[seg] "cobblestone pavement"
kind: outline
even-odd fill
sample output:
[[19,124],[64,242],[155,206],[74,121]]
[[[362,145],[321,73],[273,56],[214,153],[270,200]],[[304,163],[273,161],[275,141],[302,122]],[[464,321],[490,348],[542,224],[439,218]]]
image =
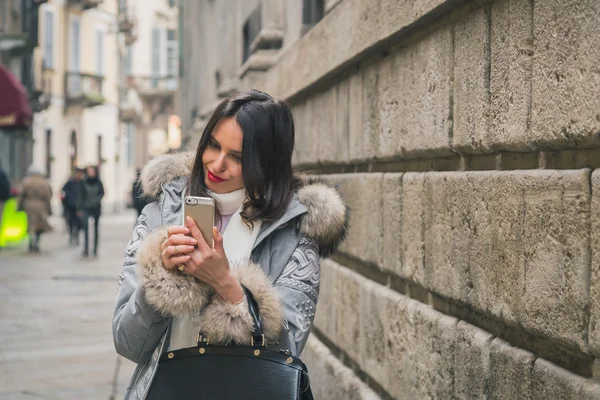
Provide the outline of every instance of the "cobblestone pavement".
[[56,231],[42,237],[40,254],[28,254],[25,247],[0,250],[0,393],[1,400],[68,399],[105,400],[122,398],[135,364],[116,355],[112,340],[111,321],[121,262],[134,222],[134,213],[101,217],[99,254],[97,258],[82,259],[80,248],[69,246],[63,221],[57,218],[51,219]]

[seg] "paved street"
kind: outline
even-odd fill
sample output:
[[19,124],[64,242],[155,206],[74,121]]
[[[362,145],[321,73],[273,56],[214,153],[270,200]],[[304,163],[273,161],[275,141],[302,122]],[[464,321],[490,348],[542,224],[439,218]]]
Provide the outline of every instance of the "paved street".
[[0,400],[65,399],[83,399],[94,400],[123,399],[124,390],[133,371],[134,364],[116,355],[112,342],[111,321],[123,253],[134,223],[133,211],[119,216],[102,216],[101,221],[101,234],[98,258],[81,259],[81,249],[68,246],[63,221],[57,218],[51,220],[56,231],[42,238],[40,254],[30,255],[23,249],[0,250],[0,381]]

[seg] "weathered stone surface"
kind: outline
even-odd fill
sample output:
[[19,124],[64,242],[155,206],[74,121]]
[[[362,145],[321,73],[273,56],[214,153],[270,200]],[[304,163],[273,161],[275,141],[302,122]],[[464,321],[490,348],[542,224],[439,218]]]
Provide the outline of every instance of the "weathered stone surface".
[[339,284],[339,265],[329,259],[325,259],[321,261],[319,298],[315,315],[314,325],[324,334],[330,338],[336,338],[338,325],[338,320],[337,299],[341,296],[338,292]]
[[377,400],[381,398],[375,393],[348,368],[341,363],[331,352],[330,350],[313,336],[309,338],[301,358],[308,367],[311,383],[311,388],[315,399],[348,400]]
[[373,63],[366,66],[363,72],[363,122],[361,159],[367,159],[372,158],[376,155],[379,145],[380,126],[378,89],[379,73],[379,64]]
[[589,342],[590,348],[596,356],[600,356],[600,170],[595,170],[592,174],[591,180],[592,188],[591,219],[591,251],[590,298],[590,311]]
[[336,147],[332,150],[332,154],[324,156],[323,159],[331,159],[337,162],[348,162],[349,158],[349,128],[350,116],[349,112],[350,106],[350,80],[347,79],[340,82],[334,89],[336,92],[336,104],[333,111],[334,117],[334,126],[332,136],[336,139],[332,140],[336,143]]
[[600,398],[600,385],[590,380],[571,373],[543,359],[537,359],[533,369],[533,382],[532,386],[533,390],[533,399],[574,400],[591,400]]
[[361,292],[361,321],[360,325],[361,333],[360,339],[357,343],[360,348],[360,364],[365,371],[390,393],[401,393],[406,387],[406,381],[404,363],[400,361],[407,355],[403,352],[407,344],[407,323],[408,319],[407,306],[408,298],[370,281],[366,280],[362,283]]
[[383,251],[382,268],[396,274],[401,275],[402,271],[402,184],[403,174],[399,173],[384,174],[382,190],[383,203],[382,210],[383,214],[382,218],[383,226]]
[[454,371],[455,375],[454,384],[455,398],[460,399],[487,399],[487,392],[489,383],[490,365],[490,347],[493,337],[490,333],[486,332],[464,322],[460,321],[457,325],[457,336],[454,361],[455,365]]
[[340,251],[369,262],[381,265],[383,242],[382,238],[383,230],[381,193],[383,178],[383,174],[377,173],[370,174],[361,173],[357,174],[334,175],[326,177],[329,181],[338,185],[338,191],[350,209],[350,228],[346,239],[340,247]]
[[532,399],[531,392],[533,364],[535,360],[535,356],[528,352],[511,346],[507,343],[497,338],[492,341],[490,351],[489,398],[494,400],[507,399],[517,399],[528,400]]
[[363,141],[363,77],[362,71],[352,75],[349,79],[349,157],[350,161],[356,161],[362,159],[364,154],[362,145]]
[[454,75],[454,127],[453,131],[454,147],[456,151],[467,153],[479,152],[482,145],[482,140],[487,134],[489,122],[489,97],[486,54],[489,44],[489,35],[488,28],[489,10],[481,8],[464,18],[455,26],[455,39],[454,60],[455,66]]
[[404,158],[412,158],[420,156],[443,155],[451,154],[449,139],[451,78],[452,50],[452,33],[450,29],[441,29],[412,45],[394,52],[380,63],[378,101],[379,136],[377,156],[381,158],[391,157],[400,155]]
[[[568,345],[584,348],[587,326],[587,270],[590,256],[588,246],[590,201],[589,170],[569,171],[539,171],[426,173],[424,179],[416,174],[405,174],[403,185],[403,223],[404,275],[412,278],[434,292],[459,300],[515,325],[519,324],[532,333],[558,340]],[[423,204],[412,204],[418,198]]]
[[414,23],[448,0],[429,0],[416,2],[407,0],[374,0],[370,1],[356,0],[346,0],[339,3],[321,22],[315,26],[298,42],[281,56],[276,65],[266,73],[265,90],[274,96],[287,98],[303,89],[379,42],[409,25]]
[[313,163],[318,162],[328,162],[340,160],[343,161],[340,156],[340,146],[347,146],[347,140],[345,140],[336,133],[334,128],[336,108],[336,87],[332,87],[312,97],[313,103],[312,114],[310,124],[312,133],[312,137],[317,150],[310,161]]
[[315,134],[311,123],[312,117],[312,101],[308,100],[295,105],[292,109],[295,125],[295,149],[293,163],[304,164],[316,159],[317,153],[317,143],[315,139]]
[[490,123],[489,130],[482,139],[482,143],[485,148],[502,150],[523,151],[529,150],[531,89],[531,82],[533,55],[533,0],[516,1],[502,0],[493,3],[491,14],[491,49],[490,72]]
[[361,288],[366,278],[346,268],[341,267],[337,270],[333,270],[337,273],[336,281],[339,288],[335,291],[334,305],[334,313],[337,314],[337,334],[334,338],[334,342],[342,348],[349,356],[355,360],[359,360],[360,354],[360,349],[358,344],[362,341],[362,333],[360,328],[361,306]]
[[551,0],[535,2],[534,17],[534,46],[532,94],[532,140],[542,147],[559,148],[567,146],[583,147],[600,143],[600,119],[600,74],[599,64],[600,56],[600,3],[596,0]]

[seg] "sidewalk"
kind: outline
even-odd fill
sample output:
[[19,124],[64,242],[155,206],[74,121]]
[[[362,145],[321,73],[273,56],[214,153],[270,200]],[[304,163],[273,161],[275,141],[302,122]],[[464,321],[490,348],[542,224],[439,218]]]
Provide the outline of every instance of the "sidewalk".
[[120,268],[124,253],[135,219],[133,211],[126,214],[101,217],[99,253],[97,258],[81,259],[81,249],[68,246],[68,239],[64,229],[64,222],[58,218],[51,219],[55,232],[42,237],[40,254],[28,254],[25,248],[0,250],[0,400],[68,399],[105,400],[123,398],[124,391],[133,372],[134,364],[118,356],[112,343],[111,322],[114,302],[117,291]]

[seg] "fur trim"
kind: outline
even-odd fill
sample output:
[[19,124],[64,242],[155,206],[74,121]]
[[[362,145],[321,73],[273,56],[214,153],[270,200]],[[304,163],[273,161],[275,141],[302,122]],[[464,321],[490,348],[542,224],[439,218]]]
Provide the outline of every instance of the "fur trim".
[[141,285],[144,289],[146,301],[164,315],[179,316],[190,314],[197,314],[208,302],[210,298],[210,290],[209,286],[197,280],[192,276],[165,269],[161,256],[160,247],[168,236],[166,227],[157,227],[141,243],[137,254],[138,270]]
[[[320,256],[325,257],[331,255],[345,238],[348,227],[348,210],[336,190],[327,184],[309,176],[304,176],[303,185],[298,191],[299,201],[308,208],[308,213],[302,219],[300,229],[303,234],[315,240],[319,247]],[[195,151],[184,152],[159,156],[150,161],[141,173],[141,180],[145,196],[156,197],[161,193],[163,185],[182,176],[188,176],[191,172],[195,158]]]
[[143,169],[141,173],[141,181],[144,195],[150,197],[156,197],[162,192],[162,185],[172,181],[180,177],[190,175],[195,158],[195,152],[192,151],[162,155],[151,160]]
[[326,257],[332,254],[344,239],[348,228],[348,214],[346,206],[335,189],[323,183],[312,183],[303,187],[298,191],[299,201],[307,207],[308,213],[303,217],[301,225],[301,232],[316,241],[319,248],[320,257]]
[[[221,345],[233,343],[240,345],[250,345],[253,326],[253,321],[249,313],[247,299],[239,304],[235,305],[223,300],[219,296],[215,295],[211,304],[206,307],[195,322],[204,335],[213,343]],[[267,342],[275,342],[283,325],[283,316],[281,302],[271,283],[258,265],[250,263],[242,265],[231,266],[233,273],[242,285],[249,289],[258,304],[264,334]]]

